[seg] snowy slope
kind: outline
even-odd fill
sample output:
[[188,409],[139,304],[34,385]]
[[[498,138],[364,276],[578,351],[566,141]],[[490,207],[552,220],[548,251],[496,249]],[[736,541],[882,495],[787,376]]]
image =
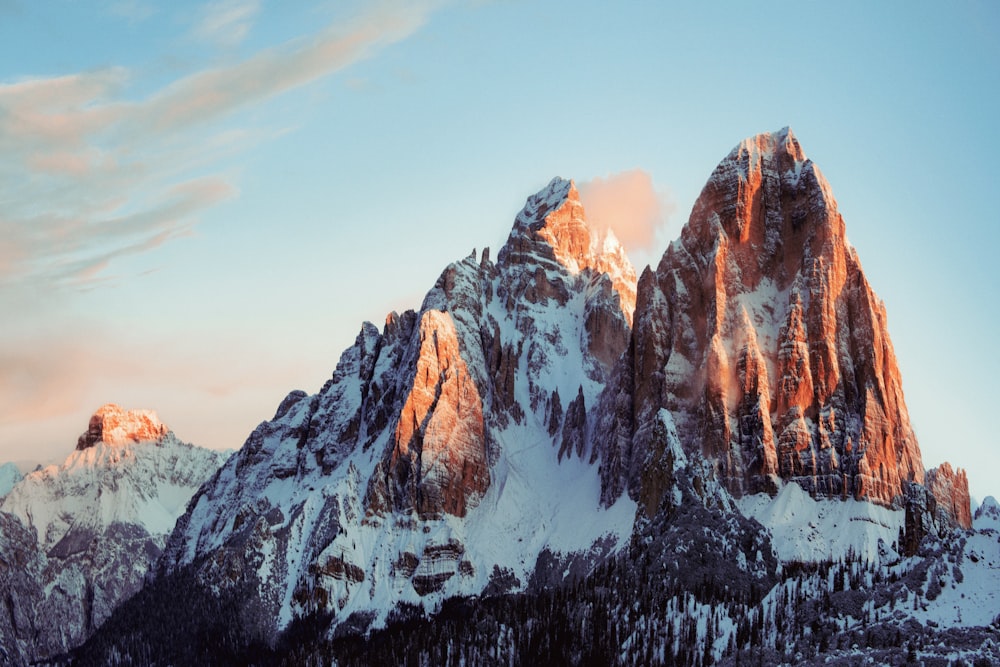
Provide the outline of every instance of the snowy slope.
[[180,442],[170,433],[162,442],[113,445],[102,443],[81,451],[74,451],[62,464],[50,466],[29,474],[3,499],[0,510],[16,515],[26,524],[37,530],[41,546],[47,551],[74,528],[106,529],[117,522],[139,526],[152,535],[165,535],[170,531],[191,495],[225,460],[227,453],[202,449]]
[[777,495],[772,498],[766,494],[748,495],[735,501],[745,515],[756,519],[770,531],[775,551],[782,561],[798,561],[813,562],[844,559],[849,553],[875,563],[883,552],[896,543],[905,518],[903,510],[892,510],[867,501],[819,499],[811,498],[795,481],[782,484]]

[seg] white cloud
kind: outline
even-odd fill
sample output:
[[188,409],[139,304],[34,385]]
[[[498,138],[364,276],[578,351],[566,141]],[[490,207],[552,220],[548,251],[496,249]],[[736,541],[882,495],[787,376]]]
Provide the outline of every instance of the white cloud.
[[215,0],[206,5],[201,13],[201,18],[194,28],[194,34],[198,39],[225,47],[232,47],[241,43],[247,36],[260,9],[260,0]]

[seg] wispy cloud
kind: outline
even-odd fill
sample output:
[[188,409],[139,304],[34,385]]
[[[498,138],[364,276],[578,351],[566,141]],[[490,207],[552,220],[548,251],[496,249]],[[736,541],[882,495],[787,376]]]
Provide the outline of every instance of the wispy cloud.
[[135,23],[144,21],[156,13],[156,8],[151,1],[139,0],[118,0],[111,4],[108,8],[111,14]]
[[658,247],[657,234],[665,225],[674,208],[673,204],[665,192],[655,189],[650,174],[638,169],[634,169],[581,183],[578,188],[588,221],[599,227],[612,229],[625,248],[631,252],[646,252]]
[[198,39],[224,47],[231,47],[240,44],[247,36],[260,9],[260,0],[214,0],[206,5],[201,13],[201,17],[194,28],[194,34]]
[[[189,232],[199,213],[237,193],[237,188],[220,175],[191,175],[194,168],[210,172],[218,156],[230,152],[244,134],[237,128],[220,128],[218,122],[239,111],[335,72],[414,32],[425,21],[429,6],[379,4],[350,22],[333,24],[318,33],[257,54],[237,64],[198,71],[177,80],[139,100],[126,97],[132,73],[121,66],[51,78],[31,78],[0,85],[0,235],[0,286],[85,286],[100,278],[108,264],[120,256],[143,252]],[[223,32],[247,30],[257,9],[257,2],[213,2],[212,20],[202,23]]]

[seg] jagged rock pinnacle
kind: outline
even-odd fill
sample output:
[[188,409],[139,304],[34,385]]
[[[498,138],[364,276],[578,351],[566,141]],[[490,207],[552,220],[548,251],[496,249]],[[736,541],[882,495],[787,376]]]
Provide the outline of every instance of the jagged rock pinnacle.
[[635,306],[636,282],[635,271],[623,248],[611,230],[596,230],[588,222],[574,181],[555,177],[545,188],[528,198],[524,207],[517,217],[509,238],[497,257],[500,268],[534,264],[544,269],[558,266],[574,275],[589,270],[597,274],[608,274],[615,292],[620,296],[622,312],[630,324]]

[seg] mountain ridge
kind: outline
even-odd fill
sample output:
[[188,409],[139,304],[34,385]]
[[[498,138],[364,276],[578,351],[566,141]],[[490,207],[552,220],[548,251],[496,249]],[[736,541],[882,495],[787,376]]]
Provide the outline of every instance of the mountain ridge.
[[[982,556],[991,535],[965,531],[961,506],[969,500],[964,474],[944,466],[925,475],[880,302],[865,277],[828,184],[788,128],[743,140],[713,171],[680,237],[639,279],[613,236],[590,229],[573,182],[557,178],[527,200],[495,262],[477,252],[446,267],[417,310],[389,314],[382,329],[366,322],[319,393],[292,391],[194,497],[173,531],[146,588],[84,650],[118,656],[133,644],[177,651],[175,638],[157,622],[129,618],[135,609],[161,604],[165,614],[183,613],[186,598],[199,600],[199,632],[231,632],[216,610],[238,620],[239,645],[221,649],[220,659],[240,661],[250,647],[271,646],[277,657],[324,658],[338,638],[389,637],[366,647],[391,663],[405,659],[394,647],[409,646],[432,662],[457,646],[467,662],[509,656],[621,663],[796,660],[793,649],[821,656],[836,633],[896,655],[900,628],[926,627],[928,639],[992,622],[985,612],[952,619],[950,605],[966,593],[988,607],[997,577]],[[430,645],[407,631],[430,616],[452,620],[425,632],[444,644]],[[870,621],[880,634],[858,635]]]

